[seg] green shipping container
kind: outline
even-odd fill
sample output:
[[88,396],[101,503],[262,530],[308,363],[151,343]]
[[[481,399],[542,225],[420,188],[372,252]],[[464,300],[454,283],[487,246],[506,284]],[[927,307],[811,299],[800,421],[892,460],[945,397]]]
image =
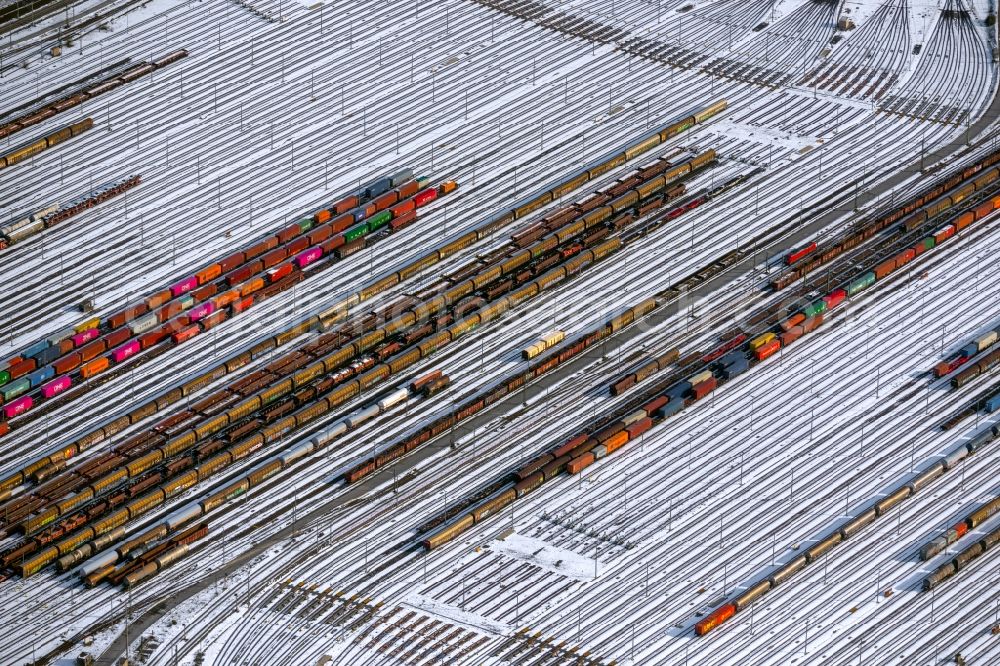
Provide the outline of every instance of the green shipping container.
[[848,295],[852,296],[873,285],[876,279],[874,272],[868,272],[861,277],[853,281],[848,285],[847,290]]
[[350,228],[344,232],[345,243],[348,243],[365,235],[368,230],[368,222],[363,222]]
[[4,371],[0,371],[0,387],[10,381],[10,373],[6,370],[2,370]]
[[936,243],[935,238],[932,236],[924,239],[920,242],[923,246],[923,250],[926,251],[934,248]]
[[27,377],[23,377],[8,385],[3,391],[3,395],[4,401],[9,401],[27,392],[30,388],[30,383]]
[[810,304],[803,309],[802,313],[806,318],[810,318],[825,312],[827,308],[826,302],[821,299],[815,302]]
[[297,221],[298,226],[299,226],[302,233],[309,231],[313,226],[314,222],[312,218],[304,218]]
[[392,219],[392,213],[387,209],[376,214],[367,220],[368,230],[373,231],[387,224]]

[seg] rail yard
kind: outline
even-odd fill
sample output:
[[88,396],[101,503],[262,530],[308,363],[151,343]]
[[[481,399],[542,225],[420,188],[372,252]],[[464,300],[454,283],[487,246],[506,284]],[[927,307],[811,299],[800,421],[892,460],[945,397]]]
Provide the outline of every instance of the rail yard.
[[255,0],[45,1],[0,3],[0,615],[0,664],[368,666],[406,664],[767,665],[1000,664],[1000,115],[996,5],[993,0],[575,0],[444,0],[410,3]]

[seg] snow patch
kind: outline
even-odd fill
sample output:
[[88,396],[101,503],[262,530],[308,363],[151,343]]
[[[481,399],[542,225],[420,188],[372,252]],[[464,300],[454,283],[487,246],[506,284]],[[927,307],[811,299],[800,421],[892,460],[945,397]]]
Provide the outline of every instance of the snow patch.
[[489,547],[492,551],[533,564],[541,568],[567,577],[582,580],[594,580],[595,563],[593,559],[578,554],[572,551],[555,546],[539,539],[519,534],[512,534],[502,541],[493,542]]
[[505,623],[499,622],[478,614],[466,611],[452,605],[443,603],[415,592],[411,592],[402,600],[401,605],[448,621],[475,630],[497,636],[508,636],[513,632],[513,628]]

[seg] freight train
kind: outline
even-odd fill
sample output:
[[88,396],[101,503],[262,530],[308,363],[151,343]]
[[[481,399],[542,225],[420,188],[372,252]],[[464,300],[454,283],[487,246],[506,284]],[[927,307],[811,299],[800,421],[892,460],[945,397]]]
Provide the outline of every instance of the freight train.
[[[556,248],[560,242],[572,244],[573,235],[562,235],[575,225],[569,222],[553,230],[547,238],[556,239],[556,246],[540,240],[536,245],[548,248],[547,253],[536,253],[534,246],[519,251],[520,256],[497,264],[499,272],[485,268],[480,275],[454,286],[438,297],[438,305],[423,304],[428,315],[452,302],[462,319],[437,333],[427,332],[425,341],[406,350],[390,336],[418,323],[415,303],[387,326],[347,345],[339,334],[324,335],[292,356],[272,362],[263,370],[252,373],[221,392],[206,397],[190,409],[157,423],[152,433],[141,434],[113,450],[107,460],[100,461],[100,471],[118,469],[101,476],[97,468],[86,471],[90,488],[66,487],[59,492],[74,491],[69,501],[31,505],[28,497],[5,506],[27,535],[35,534],[60,517],[64,520],[52,530],[4,556],[4,564],[14,564],[22,575],[30,575],[58,556],[64,558],[85,539],[99,537],[121,522],[137,517],[202,478],[200,466],[169,479],[149,470],[174,457],[168,466],[183,462],[177,471],[196,465],[206,454],[219,453],[205,462],[206,474],[215,472],[360,393],[365,387],[395,374],[445,344],[600,258],[620,245],[619,241],[599,239],[593,250],[581,247],[568,259]],[[477,279],[485,280],[482,286],[523,269],[525,259],[537,257],[540,263],[550,254],[565,263],[528,274],[528,282],[509,295],[468,316],[460,314],[461,296],[475,289]],[[126,478],[135,479],[134,488],[166,481],[156,492],[144,494],[108,516],[108,511],[125,502],[124,497],[113,506],[109,496],[99,500],[78,519],[72,516],[81,503],[96,498],[110,484]],[[435,377],[423,389],[428,393],[446,386],[447,378]],[[156,432],[180,432],[184,433],[157,447]],[[358,357],[379,342],[392,351],[382,356],[376,346],[374,356]],[[611,201],[604,217],[594,218],[595,224],[612,214],[616,200],[627,198],[626,193]],[[239,426],[226,440],[218,440],[218,434],[230,426]],[[263,409],[267,416],[239,424],[253,412]],[[39,548],[65,535],[68,529],[77,530],[55,545]],[[204,418],[202,425],[184,424],[193,417]],[[307,383],[328,373],[314,388]],[[705,164],[706,154],[688,162]],[[283,397],[295,388],[291,402]],[[575,230],[576,235],[587,231],[585,226]],[[353,358],[350,369],[340,367]],[[256,436],[243,437],[260,429]],[[223,450],[229,442],[232,452]],[[283,467],[275,463],[274,472]],[[129,454],[131,462],[120,454]]]
[[[910,232],[927,221],[955,206],[973,194],[979,192],[996,182],[1000,176],[1000,166],[993,166],[1000,163],[1000,151],[996,151],[940,182],[908,203],[861,225],[861,233],[851,233],[844,238],[826,247],[811,259],[804,262],[796,261],[796,266],[783,273],[770,282],[773,291],[779,291],[842,254],[852,249],[898,221],[903,220],[903,229]],[[977,208],[963,214],[955,223],[959,230],[990,212],[985,201]]]
[[[753,364],[762,362],[820,325],[825,314],[884,279],[919,255],[954,237],[958,230],[1000,209],[1000,195],[995,195],[974,208],[971,218],[964,213],[935,232],[864,273],[848,280],[822,297],[805,303],[790,316],[781,317],[772,329],[757,334],[740,349],[725,350],[734,343],[728,340],[718,352],[707,355],[712,362],[686,379],[677,382],[639,408],[593,431],[588,430],[547,452],[512,474],[508,488],[503,486],[469,511],[441,529],[424,537],[422,543],[426,549],[436,548],[563,472],[576,473],[625,445],[629,441],[640,436],[656,423],[676,414],[689,405],[705,397],[723,383],[747,371]],[[862,229],[859,238],[867,232]],[[740,345],[745,343],[737,336]]]
[[[891,491],[879,500],[819,540],[803,552],[775,570],[769,576],[750,586],[733,600],[723,604],[695,625],[695,634],[702,637],[752,604],[777,586],[785,582],[807,566],[815,563],[824,555],[852,537],[907,499],[926,489],[934,481],[947,472],[956,468],[960,462],[997,438],[1000,433],[1000,428],[994,427],[980,433],[969,442],[958,447],[943,459],[939,459],[905,483]],[[941,570],[953,564],[949,562]],[[930,589],[925,581],[925,589]],[[992,545],[999,540],[994,539]]]
[[180,49],[151,62],[138,64],[112,76],[99,81],[70,95],[65,96],[40,108],[0,125],[0,139],[34,125],[76,106],[82,104],[86,101],[124,85],[187,56],[188,51]]
[[[343,259],[347,247],[363,247],[369,235],[385,227],[396,231],[414,222],[418,199],[425,204],[458,187],[452,180],[435,187],[427,187],[427,179],[414,179],[411,169],[404,169],[396,174],[372,182],[368,186],[250,246],[209,265],[139,303],[111,315],[104,322],[96,318],[43,339],[0,366],[0,403],[5,421],[0,422],[0,435],[9,427],[6,422],[31,410],[40,399],[49,399],[67,390],[76,382],[89,379],[167,340],[174,345],[180,344],[242,312],[256,302],[268,298],[304,279],[303,269],[329,254]],[[24,395],[36,389],[35,395]]]
[[141,176],[135,175],[100,187],[64,205],[54,203],[15,222],[0,228],[0,248],[13,244],[54,225],[87,209],[93,207],[134,187],[141,183]]
[[89,117],[54,131],[30,143],[8,152],[0,154],[0,169],[12,166],[47,149],[85,132],[93,127],[93,120]]
[[317,327],[328,329],[335,323],[346,318],[350,308],[425,270],[430,266],[476,242],[490,237],[494,232],[570,192],[633,157],[677,135],[694,124],[702,122],[727,108],[724,100],[667,125],[656,133],[631,143],[623,150],[614,152],[537,194],[515,204],[508,210],[491,216],[476,228],[417,258],[402,268],[354,292],[315,317],[311,317],[257,344],[251,349],[210,368],[182,385],[89,433],[39,458],[0,481],[0,497],[10,497],[12,490],[24,483],[38,480],[63,467],[68,459],[89,449],[133,424],[199,390],[216,379],[237,369]]

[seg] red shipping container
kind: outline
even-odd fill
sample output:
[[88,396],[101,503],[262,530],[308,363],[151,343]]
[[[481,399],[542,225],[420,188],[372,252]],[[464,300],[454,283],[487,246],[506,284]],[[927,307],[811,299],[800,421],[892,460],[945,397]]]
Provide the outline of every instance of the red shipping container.
[[223,273],[227,273],[243,264],[246,260],[244,253],[241,251],[228,256],[219,262],[219,265]]
[[775,339],[758,348],[754,353],[757,361],[761,361],[771,356],[781,348],[780,340]]
[[262,256],[261,259],[263,263],[263,268],[266,270],[276,265],[286,258],[288,253],[286,249],[282,247],[271,251]]
[[309,237],[301,236],[286,246],[287,256],[292,256],[308,248],[310,245]]
[[416,219],[416,211],[411,211],[391,220],[389,226],[394,230],[398,230],[412,224]]
[[573,437],[563,444],[557,447],[550,452],[553,457],[556,458],[569,454],[577,447],[585,442],[588,438],[588,434],[580,434]]
[[184,329],[173,334],[172,339],[175,344],[180,344],[194,337],[200,332],[200,328],[196,325],[192,325]]
[[703,636],[718,626],[732,617],[736,611],[735,604],[729,603],[721,607],[699,622],[695,626],[695,633],[699,636]]
[[79,366],[82,361],[78,351],[56,360],[53,365],[56,374],[64,374],[69,372]]
[[345,243],[344,235],[338,234],[319,245],[325,254],[331,253]]
[[911,261],[915,256],[915,251],[911,248],[909,248],[896,255],[895,259],[896,263],[896,267],[899,268],[905,265]]
[[955,235],[955,225],[949,224],[940,229],[934,233],[935,244],[939,244]]
[[[717,379],[713,376],[695,385],[692,389],[692,393],[694,400],[699,400],[710,393],[717,388]],[[778,341],[773,339],[772,343]]]
[[651,418],[648,416],[627,426],[626,431],[628,434],[630,440],[637,438],[652,427],[653,423]]
[[125,328],[121,328],[111,332],[105,336],[106,345],[109,349],[120,345],[132,337],[131,329]]
[[431,187],[418,192],[414,197],[414,202],[417,207],[420,207],[434,201],[437,197],[437,191],[435,188]]
[[400,202],[390,208],[394,218],[415,210],[415,204],[413,199],[407,199]]
[[333,235],[334,231],[329,225],[323,225],[316,228],[308,234],[309,244],[312,245],[318,245]]
[[275,283],[292,272],[294,266],[290,263],[286,263],[268,270],[267,273],[270,283]]
[[823,298],[826,304],[827,310],[832,310],[844,301],[847,295],[845,289],[836,289]]
[[35,370],[36,368],[36,361],[33,357],[32,358],[24,359],[11,364],[8,369],[11,380],[21,377]]
[[253,303],[253,296],[248,296],[243,298],[239,301],[233,303],[231,307],[234,314],[242,312],[249,308]]
[[662,395],[655,398],[642,407],[647,414],[651,416],[660,408],[667,404],[669,400],[668,396]]

